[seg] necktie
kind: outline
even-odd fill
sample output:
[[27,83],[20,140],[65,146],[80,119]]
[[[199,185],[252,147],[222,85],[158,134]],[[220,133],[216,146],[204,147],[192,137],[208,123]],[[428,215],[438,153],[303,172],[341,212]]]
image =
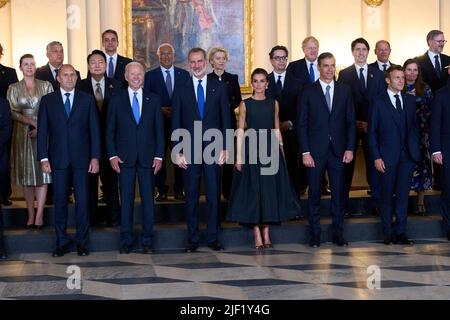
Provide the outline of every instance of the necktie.
[[95,98],[98,110],[101,111],[103,104],[103,95],[100,83],[96,82]]
[[282,84],[281,80],[282,76],[280,74],[278,77],[277,83],[276,81],[277,95],[278,98],[281,97],[282,88]]
[[139,102],[137,98],[137,92],[134,92],[132,107],[134,117],[137,124],[139,124],[140,117]]
[[69,96],[70,98],[70,93],[65,93],[66,99],[64,103],[64,105],[67,117],[71,116],[70,115],[71,107],[70,100]]
[[309,71],[311,83],[313,83],[315,80],[314,67],[313,69],[314,64],[312,62],[310,65]]
[[384,73],[387,69],[387,64],[383,64],[383,71]]
[[331,113],[332,108],[331,101],[330,91],[331,87],[332,86],[328,85],[326,87],[325,99],[328,107],[329,112]]
[[441,68],[441,66],[439,60],[439,55],[436,55],[434,56],[435,60],[435,71],[438,78],[440,78]]
[[166,70],[166,79],[165,84],[166,82],[166,88],[170,99],[171,97],[172,99],[172,81],[171,77],[170,72],[169,70]]
[[60,70],[56,69],[54,70],[55,76],[55,80],[57,80],[58,72]]
[[401,114],[402,112],[402,107],[400,99],[398,94],[395,94],[394,96],[396,100],[395,103],[397,111]]
[[201,84],[202,80],[198,80],[197,92],[197,96],[198,108],[200,114],[200,118],[203,119],[204,115],[204,112],[205,100],[203,87]]
[[364,68],[360,68],[360,74],[359,78],[362,88],[364,89],[366,88],[366,84],[364,75],[363,70],[364,72]]
[[114,72],[113,57],[110,57],[109,61],[108,70],[108,77],[113,78],[114,76]]

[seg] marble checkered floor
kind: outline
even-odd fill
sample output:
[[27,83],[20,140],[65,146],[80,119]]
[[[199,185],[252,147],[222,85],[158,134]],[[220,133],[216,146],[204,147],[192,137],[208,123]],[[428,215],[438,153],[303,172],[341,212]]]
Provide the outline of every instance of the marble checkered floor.
[[[339,248],[330,244],[324,244],[317,250],[304,245],[281,244],[259,253],[248,247],[236,247],[217,253],[205,248],[196,253],[187,254],[179,250],[157,251],[152,255],[133,254],[121,255],[116,252],[93,252],[89,257],[78,257],[75,252],[60,258],[52,258],[49,253],[12,255],[9,260],[0,262],[0,298],[5,299],[183,299],[279,300],[331,299],[450,299],[450,243],[441,239],[418,239],[413,246],[390,245],[364,242],[352,243],[346,248]],[[69,289],[67,269],[71,266],[77,266],[81,272],[81,287]],[[370,267],[379,268],[380,282],[374,281],[376,275]],[[375,288],[369,289],[368,283]]]

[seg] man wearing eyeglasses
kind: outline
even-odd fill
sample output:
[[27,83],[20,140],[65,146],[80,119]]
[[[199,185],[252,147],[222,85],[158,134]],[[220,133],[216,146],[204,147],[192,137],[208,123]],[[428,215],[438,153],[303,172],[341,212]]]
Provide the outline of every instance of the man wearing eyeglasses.
[[450,64],[450,57],[442,53],[443,50],[446,43],[445,37],[443,32],[439,30],[431,30],[428,34],[426,39],[429,47],[428,51],[424,55],[417,57],[422,71],[422,77],[425,83],[429,85],[433,93],[447,84],[448,77],[448,72],[444,67]]
[[[447,69],[444,68],[450,64],[450,57],[442,53],[446,42],[443,32],[439,30],[431,30],[428,34],[426,39],[429,47],[428,51],[423,55],[417,58],[418,61],[422,70],[422,80],[429,85],[433,93],[434,94],[439,89],[443,87],[447,84],[449,75]],[[437,190],[441,190],[441,166],[438,162],[433,162],[433,189]]]
[[306,184],[306,181],[301,182],[299,176],[298,149],[295,132],[296,108],[297,98],[302,85],[299,79],[294,76],[292,72],[287,72],[288,58],[288,49],[284,46],[277,45],[271,49],[269,55],[273,70],[269,75],[269,79],[268,87],[266,91],[266,97],[276,99],[279,103],[280,108],[279,112],[280,126],[280,130],[282,134],[284,146],[284,152],[290,178],[294,186],[296,193],[299,194],[301,186]]

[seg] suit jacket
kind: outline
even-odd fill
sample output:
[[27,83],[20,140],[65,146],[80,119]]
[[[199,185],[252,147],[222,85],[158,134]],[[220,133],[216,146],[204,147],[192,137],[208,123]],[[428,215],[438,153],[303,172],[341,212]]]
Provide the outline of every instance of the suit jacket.
[[305,58],[290,62],[287,68],[287,72],[291,74],[294,78],[298,79],[300,83],[302,88],[308,84],[312,83],[309,73],[309,68],[305,59]]
[[286,75],[283,87],[282,89],[281,96],[277,96],[276,84],[276,80],[273,72],[270,73],[268,79],[269,81],[268,88],[265,93],[267,98],[272,98],[277,100],[279,104],[279,119],[281,122],[286,121],[290,121],[296,126],[297,115],[296,117],[297,109],[297,99],[303,85],[299,79],[294,77],[292,74],[286,71]]
[[[229,108],[229,102],[226,85],[222,82],[213,78],[207,78],[205,107],[203,120],[200,118],[194,86],[192,78],[178,88],[173,97],[172,131],[179,129],[185,129],[191,134],[191,156],[195,155],[197,160],[203,155],[194,153],[194,139],[202,139],[194,135],[194,122],[202,121],[202,134],[209,129],[219,129],[222,133],[224,138],[226,134],[226,130],[231,128],[231,124]],[[179,137],[172,141],[174,146],[183,139]],[[226,149],[226,139],[223,140],[223,148]],[[208,145],[204,141],[203,146]],[[185,154],[188,150],[184,150]],[[191,160],[195,159],[192,156]]]
[[60,89],[42,97],[39,110],[38,119],[37,156],[39,161],[45,158],[48,158],[53,169],[67,169],[70,165],[74,168],[88,168],[90,160],[94,158],[100,159],[100,143],[98,114],[96,107],[95,100],[89,95],[77,89],[76,88],[73,103],[69,117],[67,117]]
[[[43,80],[50,82],[52,84],[54,91],[59,91],[59,83],[54,77],[50,67],[48,63],[47,64],[41,67],[37,68],[36,73],[35,75],[36,79]],[[81,77],[79,71],[76,70],[77,78],[77,85],[79,85],[80,80],[81,82]]]
[[[379,66],[377,62],[378,61],[374,61],[373,63],[368,64],[368,66],[375,68],[376,68],[382,72],[383,72],[383,70],[379,68]],[[389,62],[391,66],[397,65],[395,64],[390,61]]]
[[436,92],[432,108],[431,123],[431,141],[430,141],[432,153],[441,151],[447,165],[449,164],[450,154],[450,84],[447,84],[446,86],[440,89]]
[[[97,109],[99,115],[100,133],[102,145],[105,141],[106,129],[106,124],[107,114],[109,103],[113,95],[117,94],[120,90],[122,85],[119,81],[111,78],[105,77],[105,93],[103,103],[101,110]],[[95,92],[92,86],[92,79],[90,75],[87,78],[80,81],[78,88],[82,91],[90,95],[95,99]],[[102,151],[104,150],[106,146],[102,146]]]
[[450,65],[450,57],[444,54],[440,53],[441,65],[441,69],[440,78],[437,77],[433,64],[428,55],[428,51],[425,54],[416,58],[418,61],[422,70],[422,77],[425,83],[429,85],[433,93],[447,84],[448,78],[448,71],[443,67]]
[[[374,98],[370,111],[368,129],[368,140],[370,157],[372,161],[382,158],[386,166],[396,165],[400,158],[403,143],[402,143],[400,118],[396,109],[392,103],[387,92],[386,91]],[[416,107],[415,98],[409,94],[402,93],[403,105],[403,109],[406,114],[406,148],[413,162],[419,162],[421,157],[419,142],[419,130],[416,115]]]
[[142,109],[139,124],[136,124],[129,98],[128,89],[122,89],[119,93],[113,96],[110,102],[107,117],[106,143],[107,145],[108,158],[118,156],[124,163],[120,166],[127,167],[134,167],[139,163],[142,167],[151,168],[155,157],[164,158],[164,135],[163,118],[161,110],[161,99],[157,95],[144,90],[143,91]]
[[366,89],[362,88],[359,79],[358,73],[356,70],[355,65],[352,65],[339,72],[338,81],[346,84],[351,87],[355,109],[355,116],[357,121],[361,121],[368,122],[369,106],[372,98],[385,91],[386,87],[383,73],[376,67],[368,66],[368,73]]
[[126,88],[128,87],[128,83],[125,79],[125,68],[128,63],[132,62],[133,61],[129,58],[119,55],[117,56],[117,60],[116,67],[114,73],[114,79],[122,83],[122,88]]
[[335,82],[331,113],[330,114],[320,82],[316,81],[315,83],[308,86],[304,91],[300,101],[298,113],[299,117],[298,124],[299,127],[297,131],[301,153],[310,152],[313,157],[323,157],[327,155],[331,141],[331,147],[334,154],[338,157],[342,157],[346,150],[355,151],[356,131],[354,109],[352,96],[350,88],[346,84]]
[[[144,89],[149,92],[151,92],[158,95],[161,99],[162,106],[167,107],[173,106],[172,105],[173,92],[172,94],[172,98],[170,98],[166,88],[165,81],[160,66],[152,70],[147,72],[145,75]],[[185,70],[180,68],[174,67],[174,92],[178,86],[179,86],[190,79],[189,73]]]
[[6,179],[9,172],[9,161],[8,142],[11,136],[12,132],[12,120],[10,108],[7,100],[0,97],[0,196],[5,195],[6,191]]
[[18,82],[18,79],[17,74],[15,69],[9,67],[3,66],[5,65],[0,64],[0,97],[5,98],[6,98],[7,92],[9,85]]

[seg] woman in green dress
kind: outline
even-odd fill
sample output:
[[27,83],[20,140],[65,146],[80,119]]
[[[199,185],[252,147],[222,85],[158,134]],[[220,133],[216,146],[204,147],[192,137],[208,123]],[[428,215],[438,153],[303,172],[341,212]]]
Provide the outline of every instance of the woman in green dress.
[[[12,140],[11,163],[11,168],[12,180],[15,184],[22,185],[28,211],[28,219],[26,227],[39,229],[43,227],[44,223],[43,213],[47,190],[47,185],[52,182],[50,175],[42,172],[40,165],[37,159],[36,144],[37,130],[37,120],[40,101],[41,97],[53,91],[52,85],[48,82],[35,79],[36,65],[34,58],[31,54],[25,54],[20,59],[20,69],[25,77],[20,82],[10,85],[7,93],[7,97],[11,108],[14,124]],[[37,211],[35,212],[34,204],[35,194],[38,202]]]

